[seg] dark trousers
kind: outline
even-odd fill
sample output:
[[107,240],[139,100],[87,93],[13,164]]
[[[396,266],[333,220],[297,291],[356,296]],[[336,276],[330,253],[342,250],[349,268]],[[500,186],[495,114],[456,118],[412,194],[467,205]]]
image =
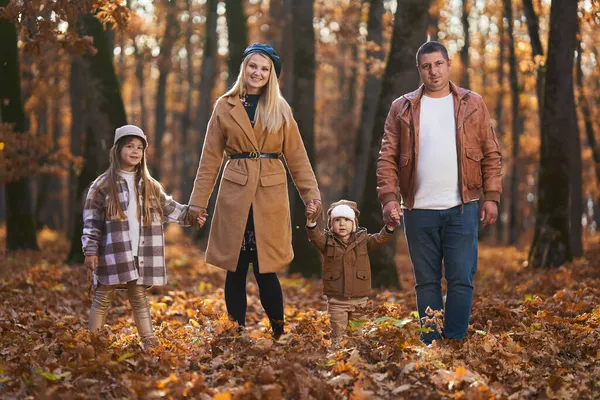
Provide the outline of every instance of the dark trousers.
[[[467,335],[473,296],[473,279],[477,269],[478,247],[478,205],[476,201],[467,204],[444,210],[405,210],[404,215],[405,232],[416,281],[416,295],[419,318],[425,317],[427,306],[434,310],[445,310],[443,333],[448,338],[459,340]],[[444,308],[441,286],[442,272],[442,261],[445,268],[445,276],[447,283],[447,294]],[[440,335],[436,331],[421,334],[421,340],[428,344],[435,339],[439,339]]]
[[246,289],[246,279],[250,262],[253,266],[253,270],[259,289],[261,303],[270,321],[274,332],[279,333],[283,333],[283,325],[284,315],[282,290],[277,275],[273,273],[260,274],[258,260],[256,251],[241,251],[238,262],[237,268],[235,272],[228,271],[226,276],[225,287],[225,298],[227,310],[230,316],[241,326],[245,326],[245,319],[247,306]]

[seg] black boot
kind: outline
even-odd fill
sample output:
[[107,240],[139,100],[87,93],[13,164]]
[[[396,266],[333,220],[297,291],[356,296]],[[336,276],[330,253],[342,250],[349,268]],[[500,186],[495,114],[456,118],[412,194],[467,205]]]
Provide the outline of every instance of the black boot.
[[284,321],[282,320],[276,320],[270,319],[271,326],[273,339],[277,341],[284,333]]

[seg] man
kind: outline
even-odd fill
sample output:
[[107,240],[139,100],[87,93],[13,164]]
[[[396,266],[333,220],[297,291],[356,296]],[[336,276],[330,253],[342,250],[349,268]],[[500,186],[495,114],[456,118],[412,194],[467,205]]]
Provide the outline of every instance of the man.
[[[447,283],[447,292],[442,336],[451,339],[460,340],[467,335],[473,295],[473,278],[477,268],[478,242],[478,218],[484,226],[496,223],[501,192],[501,156],[497,139],[490,122],[488,110],[481,97],[472,91],[458,87],[449,80],[451,64],[447,50],[441,43],[431,41],[422,45],[416,53],[417,68],[423,83],[420,88],[395,100],[387,117],[377,165],[378,196],[383,208],[384,223],[397,227],[400,223],[397,211],[404,217],[405,232],[415,275],[417,306],[422,325],[428,307],[434,310],[444,310],[441,283],[443,261]],[[420,339],[426,344],[441,338],[434,326],[433,332],[423,333]],[[478,201],[482,188],[484,197],[482,209],[478,214]],[[398,188],[402,199],[402,207],[398,201]]]

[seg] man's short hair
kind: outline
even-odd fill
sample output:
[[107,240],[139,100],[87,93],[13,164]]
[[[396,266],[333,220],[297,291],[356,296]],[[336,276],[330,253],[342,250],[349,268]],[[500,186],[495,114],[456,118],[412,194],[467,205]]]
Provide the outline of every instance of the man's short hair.
[[446,61],[449,61],[449,57],[448,52],[445,46],[440,43],[436,41],[429,41],[421,45],[416,54],[416,64],[418,68],[421,54],[429,54],[437,52],[441,52]]

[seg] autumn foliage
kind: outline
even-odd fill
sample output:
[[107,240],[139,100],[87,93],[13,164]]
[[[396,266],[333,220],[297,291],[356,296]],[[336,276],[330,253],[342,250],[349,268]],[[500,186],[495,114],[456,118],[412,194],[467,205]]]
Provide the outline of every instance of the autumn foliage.
[[371,317],[366,321],[352,321],[352,332],[339,344],[331,343],[320,282],[294,278],[282,278],[285,301],[286,333],[277,343],[270,338],[254,278],[248,277],[248,329],[241,334],[226,316],[223,295],[224,272],[206,265],[192,243],[176,228],[168,232],[167,258],[170,284],[150,289],[151,309],[160,346],[157,350],[144,351],[139,342],[126,296],[116,296],[104,331],[91,335],[87,331],[88,300],[88,277],[83,267],[67,267],[62,264],[68,245],[62,236],[47,229],[39,234],[42,252],[4,255],[0,289],[0,393],[11,398],[112,398],[289,399],[452,398],[597,398],[600,394],[600,269],[600,244],[597,239],[589,243],[586,257],[556,271],[536,271],[523,264],[526,255],[511,248],[482,248],[475,286],[476,292],[468,338],[461,343],[443,342],[427,348],[418,341],[419,329],[412,290],[378,293],[371,306]]

